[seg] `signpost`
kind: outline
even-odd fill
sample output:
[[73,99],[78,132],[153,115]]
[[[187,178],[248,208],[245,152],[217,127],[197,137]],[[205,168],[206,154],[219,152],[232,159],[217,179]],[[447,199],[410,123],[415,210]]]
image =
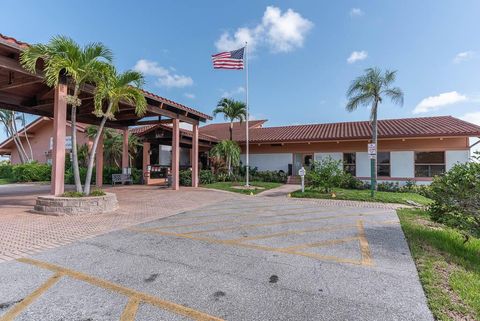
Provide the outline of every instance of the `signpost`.
[[304,179],[306,171],[304,167],[302,167],[298,172],[299,176],[301,177],[301,181],[302,193],[304,193]]
[[376,169],[375,167],[377,155],[377,149],[376,144],[372,143],[368,144],[368,152],[369,158],[371,161],[371,187],[370,185],[371,192],[371,196],[374,197],[375,191],[375,173]]

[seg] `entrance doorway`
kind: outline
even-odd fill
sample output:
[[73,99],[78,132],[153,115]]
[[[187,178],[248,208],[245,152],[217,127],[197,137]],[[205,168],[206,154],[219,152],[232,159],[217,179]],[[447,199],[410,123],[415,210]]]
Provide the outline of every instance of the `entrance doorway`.
[[313,153],[295,153],[294,155],[294,159],[293,174],[294,176],[298,175],[298,171],[303,167],[308,168],[313,164],[314,157]]

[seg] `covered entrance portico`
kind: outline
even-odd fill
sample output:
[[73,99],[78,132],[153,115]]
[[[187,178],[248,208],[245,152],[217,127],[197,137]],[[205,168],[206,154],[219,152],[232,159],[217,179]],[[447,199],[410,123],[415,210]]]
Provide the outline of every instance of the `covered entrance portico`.
[[179,149],[175,152],[173,146],[175,142],[174,134],[177,129],[166,121],[155,125],[146,126],[134,128],[130,131],[142,140],[143,144],[142,167],[142,171],[144,174],[144,181],[146,185],[168,184],[168,178],[173,176],[174,163],[178,163],[179,170],[183,170],[188,169],[192,171],[192,187],[198,187],[198,171],[208,165],[200,160],[198,155],[207,154],[209,149],[219,140],[211,136],[198,133],[198,126],[193,125],[191,130],[180,128],[178,130],[178,139]]
[[[22,50],[28,47],[28,44],[0,34],[0,108],[7,109],[42,116],[53,117],[52,135],[53,139],[52,160],[51,194],[60,195],[64,193],[66,121],[70,119],[70,108],[67,104],[66,96],[72,91],[68,84],[68,79],[54,88],[47,87],[43,80],[42,64],[39,64],[36,74],[32,74],[23,69],[19,61],[19,57]],[[172,130],[171,142],[172,152],[172,188],[175,190],[179,188],[179,157],[181,141],[180,130],[180,122],[185,122],[191,125],[193,135],[191,143],[193,152],[192,165],[198,164],[198,127],[200,122],[204,122],[212,117],[196,110],[159,96],[145,91],[144,95],[147,101],[147,113],[142,117],[135,115],[135,107],[126,103],[122,103],[115,119],[107,121],[106,127],[124,130],[122,167],[128,167],[128,135],[129,127],[141,125],[154,125],[162,123],[170,123]],[[82,102],[77,114],[77,121],[88,124],[98,125],[101,119],[96,117],[93,113],[93,101],[94,87],[86,85],[79,96]],[[102,186],[103,156],[103,142],[100,142],[96,153],[96,186]],[[198,166],[192,166],[192,185],[198,186]]]

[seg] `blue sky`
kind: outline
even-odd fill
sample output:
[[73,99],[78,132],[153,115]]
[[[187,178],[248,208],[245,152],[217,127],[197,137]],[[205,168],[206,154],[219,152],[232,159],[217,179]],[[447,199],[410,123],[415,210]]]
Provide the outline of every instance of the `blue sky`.
[[115,52],[115,63],[120,69],[139,68],[147,73],[146,89],[210,114],[219,99],[225,95],[244,100],[244,73],[240,71],[213,70],[209,56],[223,49],[234,49],[247,38],[255,46],[250,62],[250,105],[252,117],[258,119],[269,118],[269,125],[276,125],[361,120],[368,119],[368,110],[363,108],[353,113],[345,111],[345,92],[350,82],[366,68],[374,66],[398,70],[397,84],[405,93],[404,107],[394,106],[387,101],[380,106],[380,118],[391,118],[438,115],[455,115],[480,124],[480,42],[478,37],[480,0],[445,1],[246,1],[240,2],[210,1],[138,1],[127,4],[116,1],[28,1],[14,0],[2,2],[3,15],[0,24],[0,33],[31,43],[47,42],[51,36],[59,34],[67,35],[82,43],[97,41],[103,42]]

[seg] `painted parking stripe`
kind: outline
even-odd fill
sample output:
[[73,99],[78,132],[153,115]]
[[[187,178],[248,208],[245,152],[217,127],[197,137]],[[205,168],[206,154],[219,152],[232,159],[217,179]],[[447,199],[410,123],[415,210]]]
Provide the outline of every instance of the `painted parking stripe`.
[[30,305],[44,293],[59,281],[63,274],[56,273],[51,277],[33,292],[27,296],[22,300],[5,313],[0,319],[2,321],[12,321]]
[[150,229],[132,228],[129,230],[147,233],[152,233],[161,235],[170,236],[212,243],[246,248],[258,250],[303,256],[316,259],[318,260],[331,261],[338,263],[346,263],[367,266],[373,266],[373,262],[367,239],[366,239],[363,227],[363,221],[359,220],[352,226],[356,226],[358,235],[354,238],[359,241],[361,258],[360,260],[339,257],[328,255],[324,255],[300,251],[300,249],[318,247],[328,245],[333,245],[336,241],[331,240],[331,244],[318,242],[316,245],[310,243],[304,244],[299,244],[299,249],[281,248],[272,247],[248,243],[241,241],[216,239],[212,238],[192,235],[191,233],[178,233],[163,231],[159,229],[155,230]]
[[[153,305],[157,307],[189,318],[193,320],[202,321],[224,321],[224,320],[207,314],[197,310],[177,304],[173,302],[161,299],[149,294],[141,292],[113,283],[109,281],[80,272],[53,264],[29,258],[21,258],[17,260],[22,263],[36,266],[56,273],[56,275],[65,276],[88,283],[97,287],[112,291],[128,297],[130,299],[122,314],[125,318],[130,317],[135,314],[138,307],[137,301]],[[35,299],[47,290],[45,289],[33,299]],[[9,321],[14,319],[5,319],[1,318],[0,321]],[[19,303],[20,305],[23,301]]]

